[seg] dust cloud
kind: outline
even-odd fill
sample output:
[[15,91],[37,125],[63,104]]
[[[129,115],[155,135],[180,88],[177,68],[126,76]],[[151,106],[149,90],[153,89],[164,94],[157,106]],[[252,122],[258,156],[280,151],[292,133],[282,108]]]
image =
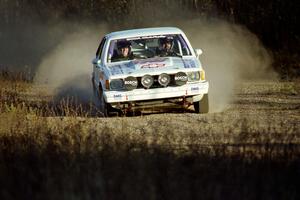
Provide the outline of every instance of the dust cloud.
[[[130,24],[134,24],[135,27],[168,26],[173,26],[181,28],[186,34],[194,48],[201,48],[204,54],[199,57],[206,72],[206,77],[210,84],[209,94],[210,112],[219,112],[224,110],[230,103],[233,99],[235,90],[240,83],[244,81],[250,81],[276,79],[276,74],[272,68],[272,56],[256,36],[245,27],[213,16],[218,16],[218,11],[213,7],[209,8],[209,13],[197,13],[183,8],[178,4],[165,4],[161,2],[152,3],[150,1],[147,6],[143,6],[136,4],[131,5],[132,9],[129,15],[130,19]],[[136,15],[141,16],[135,20]]]
[[232,100],[235,89],[242,81],[253,81],[262,79],[265,80],[276,78],[276,73],[271,69],[272,60],[271,56],[261,43],[258,38],[244,27],[232,24],[223,20],[206,21],[198,20],[192,20],[188,22],[178,24],[186,33],[194,48],[201,48],[204,54],[199,57],[206,72],[206,77],[210,84],[209,96],[210,106],[210,112],[219,112],[224,110],[229,105]]
[[106,28],[105,25],[100,25],[96,27],[91,25],[82,25],[74,29],[73,33],[65,35],[61,43],[44,57],[37,70],[34,82],[37,84],[41,84],[45,86],[50,90],[54,92],[55,100],[60,100],[67,97],[74,97],[81,103],[86,103],[90,101],[92,95],[91,82],[92,66],[91,62],[94,57],[96,51],[99,43],[106,32]]
[[[119,29],[125,29],[158,26],[176,26],[182,29],[186,33],[194,48],[201,48],[204,52],[200,59],[205,70],[207,79],[210,83],[209,97],[210,105],[210,112],[221,112],[228,106],[233,98],[233,94],[236,86],[243,81],[274,78],[275,76],[271,69],[272,58],[268,52],[260,42],[258,38],[244,27],[232,24],[223,20],[192,20],[171,22],[167,21],[157,21],[151,25],[148,23],[135,24],[134,27],[126,26]],[[38,68],[35,80],[36,83],[45,83],[56,90],[56,96],[62,97],[75,95],[83,101],[91,100],[91,79],[92,68],[91,61],[93,58],[98,45],[102,37],[106,33],[110,32],[108,26],[103,25],[96,27],[83,25],[72,34],[68,34],[57,47],[45,56]],[[112,29],[118,30],[117,26]]]

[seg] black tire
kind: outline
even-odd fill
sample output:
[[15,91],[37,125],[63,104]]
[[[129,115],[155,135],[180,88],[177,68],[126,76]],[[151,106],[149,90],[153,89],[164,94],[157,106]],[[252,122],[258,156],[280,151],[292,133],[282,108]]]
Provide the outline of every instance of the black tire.
[[194,108],[196,113],[202,113],[200,114],[208,113],[209,111],[209,105],[208,94],[204,94],[203,98],[199,101],[198,102],[194,102]]
[[98,109],[98,111],[101,111],[97,113],[100,114],[100,116],[104,117],[108,117],[109,115],[109,111],[110,105],[107,103],[106,102],[104,98],[102,86],[100,85],[98,89],[95,88],[97,87],[93,85],[93,91],[95,100],[95,104]]
[[98,90],[94,83],[94,77],[92,77],[92,87],[93,93],[92,98],[93,106],[91,110],[91,116],[95,117],[99,116],[99,105]]
[[109,104],[107,103],[106,102],[104,98],[102,87],[100,85],[99,90],[99,96],[100,106],[99,108],[103,115],[103,117],[108,117],[109,115]]

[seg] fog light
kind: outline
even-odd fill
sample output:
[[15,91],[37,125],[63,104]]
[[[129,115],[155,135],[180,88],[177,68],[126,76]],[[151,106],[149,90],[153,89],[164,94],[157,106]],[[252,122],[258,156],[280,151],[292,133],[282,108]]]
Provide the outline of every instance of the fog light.
[[205,71],[203,70],[199,72],[201,73],[200,74],[201,80],[205,80]]
[[164,74],[159,75],[158,80],[159,84],[165,87],[170,83],[170,76],[168,74],[162,73]]
[[185,84],[186,84],[187,80],[188,82],[188,77],[186,73],[182,72],[179,72],[175,74],[174,78],[176,85],[181,86]]
[[137,78],[130,76],[128,78],[127,76],[124,80],[124,85],[127,91],[128,90],[132,90],[137,88],[138,84]]
[[144,75],[141,80],[142,85],[146,88],[147,88],[147,89],[151,87],[154,81],[152,76],[148,75]]

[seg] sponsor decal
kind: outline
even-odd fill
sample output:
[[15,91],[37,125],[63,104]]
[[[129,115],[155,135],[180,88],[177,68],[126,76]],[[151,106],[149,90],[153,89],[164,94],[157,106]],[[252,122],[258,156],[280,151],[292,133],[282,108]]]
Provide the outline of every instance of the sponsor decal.
[[135,86],[139,83],[137,81],[131,80],[126,80],[125,79],[124,84],[129,85],[133,85]]
[[114,94],[113,98],[114,96],[114,99],[121,99],[122,98],[122,94]]
[[193,87],[192,86],[191,91],[198,91],[199,89],[199,87]]
[[152,36],[144,36],[131,38],[126,39],[129,41],[132,40],[146,39],[159,38],[163,38],[167,36],[161,35],[154,35]]
[[179,73],[175,74],[174,78],[176,85],[181,86],[185,84],[188,80],[187,74],[183,72],[177,72]]
[[124,79],[124,85],[127,90],[132,90],[137,88],[138,82],[136,78],[131,76],[130,76]]
[[131,62],[129,62],[123,65],[127,68],[129,68],[135,70],[135,65]]
[[187,60],[183,60],[184,66],[186,68],[196,68],[197,66],[194,60],[188,59],[190,60],[185,59]]
[[111,67],[110,66],[110,71],[112,75],[124,74],[122,73],[124,73],[121,66],[120,65],[116,65]]
[[168,58],[158,57],[154,57],[156,58],[153,58],[145,60],[134,60],[133,62],[134,64],[138,64],[153,63],[160,62],[164,62],[168,60]]
[[141,65],[141,69],[148,68],[159,68],[164,67],[167,65],[164,63],[149,63]]
[[141,69],[148,68],[159,68],[164,67],[166,66],[166,62],[168,59],[169,58],[164,58],[158,57],[156,58],[144,60],[139,60],[133,61],[133,64],[138,65],[139,65]]
[[135,66],[132,62],[128,62],[128,63],[117,65],[116,65],[109,67],[110,71],[112,75],[116,75],[130,73],[133,71],[131,70],[135,70]]
[[182,75],[180,76],[176,76],[174,77],[175,81],[186,81],[187,80],[187,76]]

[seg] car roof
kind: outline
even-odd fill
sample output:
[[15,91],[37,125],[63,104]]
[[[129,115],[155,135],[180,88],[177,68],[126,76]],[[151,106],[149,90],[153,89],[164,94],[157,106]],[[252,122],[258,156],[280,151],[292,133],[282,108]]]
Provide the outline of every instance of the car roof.
[[106,35],[106,38],[111,39],[127,38],[134,37],[139,37],[151,35],[155,35],[174,34],[183,34],[182,30],[178,29],[180,28],[172,27],[157,27],[155,28],[147,28],[135,29],[119,31],[110,33]]

